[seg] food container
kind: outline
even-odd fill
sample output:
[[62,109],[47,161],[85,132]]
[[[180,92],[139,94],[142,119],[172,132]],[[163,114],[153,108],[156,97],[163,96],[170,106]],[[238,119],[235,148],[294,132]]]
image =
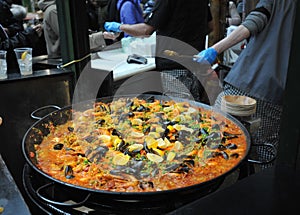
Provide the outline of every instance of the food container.
[[237,116],[248,116],[253,115],[256,111],[256,104],[257,104],[255,99],[246,96],[232,95],[226,95],[222,97],[221,104],[221,110],[232,115]]

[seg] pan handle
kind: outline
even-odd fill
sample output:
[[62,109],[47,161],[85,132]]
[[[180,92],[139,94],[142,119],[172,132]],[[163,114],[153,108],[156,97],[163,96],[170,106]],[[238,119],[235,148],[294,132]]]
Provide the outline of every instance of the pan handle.
[[61,109],[61,107],[54,105],[46,105],[48,106],[44,106],[37,109],[33,111],[30,115],[32,119],[34,119],[39,120],[43,118],[35,115],[35,114],[40,111],[49,109],[51,108],[59,110]]
[[75,203],[71,203],[59,202],[51,200],[45,197],[41,194],[41,191],[48,188],[49,187],[53,186],[56,184],[53,182],[46,184],[38,188],[36,191],[37,196],[44,201],[48,203],[61,206],[70,207],[75,207],[82,206],[89,198],[91,194],[89,193],[81,202]]
[[252,146],[256,147],[254,146],[261,147],[266,147],[271,149],[273,153],[273,155],[270,159],[264,160],[255,160],[250,158],[246,160],[250,163],[263,165],[271,163],[276,159],[277,155],[277,150],[275,146],[271,144],[267,143],[262,143],[264,144],[253,144],[250,146],[254,147]]

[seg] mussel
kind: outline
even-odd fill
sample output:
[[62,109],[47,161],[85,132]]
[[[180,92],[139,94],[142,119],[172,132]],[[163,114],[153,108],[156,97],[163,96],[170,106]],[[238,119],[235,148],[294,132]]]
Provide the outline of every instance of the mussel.
[[112,131],[112,135],[115,135],[119,137],[120,138],[122,138],[123,134],[122,136],[122,132],[121,134],[118,130],[114,129]]
[[102,125],[106,122],[105,121],[104,119],[100,119],[96,121],[96,124],[101,125]]
[[55,144],[53,148],[55,150],[61,150],[63,148],[64,144],[60,143],[56,144]]
[[69,125],[68,130],[68,131],[73,132],[74,131],[74,127],[70,127]]
[[92,143],[95,139],[95,137],[93,136],[88,136],[83,139],[89,143]]
[[238,134],[232,134],[225,131],[223,133],[223,137],[227,139],[227,140],[235,138],[238,138]]
[[220,156],[227,160],[229,159],[229,155],[224,151],[217,152],[215,151],[213,152],[211,152],[210,155],[207,156],[207,158],[211,158]]
[[68,164],[65,168],[65,176],[67,179],[71,179],[75,177],[73,174],[73,171],[71,166],[69,165]]
[[225,146],[227,149],[237,149],[237,145],[232,143],[230,143]]
[[169,172],[174,173],[187,173],[194,167],[195,163],[196,162],[192,159],[186,158],[188,159],[183,160],[183,162],[176,167],[177,168]]
[[144,190],[148,188],[154,188],[154,186],[153,182],[149,181],[140,181],[139,183],[139,187],[143,190]]
[[100,104],[99,107],[101,111],[104,111],[109,112],[110,111],[109,106],[106,106],[102,104]]
[[98,146],[96,149],[92,150],[93,149],[88,149],[85,153],[86,157],[92,162],[99,162],[106,154],[106,153],[109,149],[105,146]]
[[239,156],[239,154],[238,153],[234,153],[229,156],[233,158],[238,158]]
[[134,108],[133,111],[141,112],[145,112],[150,110],[150,109],[142,105],[139,106]]
[[120,151],[124,153],[129,145],[129,144],[124,141],[123,139],[119,144],[118,144],[116,149],[119,151]]

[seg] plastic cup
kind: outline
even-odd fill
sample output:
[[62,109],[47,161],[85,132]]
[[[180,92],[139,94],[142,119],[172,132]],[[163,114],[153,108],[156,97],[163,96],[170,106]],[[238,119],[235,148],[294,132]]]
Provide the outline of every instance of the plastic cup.
[[14,49],[18,63],[21,75],[30,75],[33,73],[32,66],[32,48],[18,48]]
[[0,50],[0,79],[6,79],[7,77],[7,66],[6,57],[7,51],[3,50]]

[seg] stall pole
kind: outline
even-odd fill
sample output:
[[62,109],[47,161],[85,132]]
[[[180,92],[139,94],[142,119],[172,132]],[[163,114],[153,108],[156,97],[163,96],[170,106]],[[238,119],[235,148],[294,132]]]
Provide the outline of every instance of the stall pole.
[[88,36],[88,19],[85,0],[57,0],[56,2],[57,8],[59,25],[61,44],[61,48],[63,65],[67,65],[68,69],[70,69],[75,72],[76,80],[77,80],[81,72],[86,65],[90,60],[89,54],[90,50]]
[[284,101],[282,118],[281,123],[280,138],[280,142],[278,152],[277,165],[278,167],[283,166],[287,167],[288,166],[296,170],[300,170],[300,117],[299,110],[300,92],[299,83],[300,77],[299,70],[300,66],[299,57],[300,53],[299,49],[300,45],[300,30],[298,26],[300,25],[300,2],[297,1],[296,15],[295,20],[291,48],[289,66],[288,70]]

